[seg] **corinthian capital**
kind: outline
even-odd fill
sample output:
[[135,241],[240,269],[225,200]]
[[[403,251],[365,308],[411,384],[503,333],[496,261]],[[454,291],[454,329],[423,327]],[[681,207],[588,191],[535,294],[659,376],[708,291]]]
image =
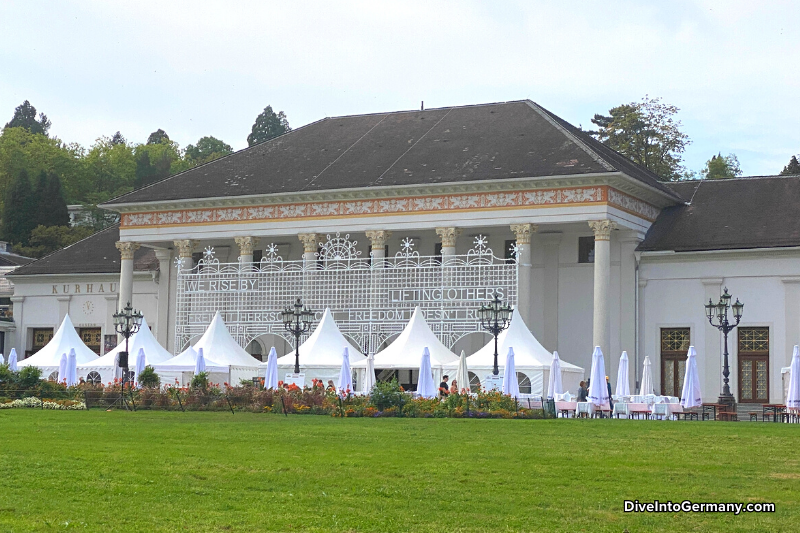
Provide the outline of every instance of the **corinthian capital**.
[[140,244],[135,242],[125,241],[119,241],[115,243],[116,248],[120,251],[122,261],[123,260],[132,260],[136,251],[140,248]]
[[594,233],[595,241],[606,241],[610,240],[611,231],[617,227],[616,221],[607,220],[589,221],[588,223]]
[[174,240],[174,246],[178,248],[180,258],[191,258],[195,245],[195,241],[190,239],[185,239],[181,240]]
[[387,230],[371,230],[365,232],[366,236],[370,239],[371,245],[373,250],[378,249],[384,249],[386,243],[391,236],[392,232]]
[[439,227],[435,228],[436,234],[440,237],[441,241],[442,247],[455,247],[457,237],[461,234],[462,230],[460,228],[452,227]]
[[250,236],[244,236],[242,237],[235,237],[234,239],[236,243],[239,247],[240,255],[252,255],[254,247],[258,245],[258,238]]
[[304,249],[304,253],[312,253],[317,251],[318,244],[319,238],[319,234],[313,233],[303,233],[298,235],[299,240],[303,243]]
[[516,238],[517,245],[530,244],[531,235],[537,231],[538,227],[537,225],[527,223],[525,224],[512,224],[510,227]]

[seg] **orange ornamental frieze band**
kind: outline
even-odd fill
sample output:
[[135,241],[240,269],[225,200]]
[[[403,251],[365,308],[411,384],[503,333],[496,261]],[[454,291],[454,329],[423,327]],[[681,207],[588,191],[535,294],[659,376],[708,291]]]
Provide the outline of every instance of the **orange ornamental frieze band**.
[[428,212],[504,209],[530,207],[573,205],[608,204],[653,221],[659,211],[653,206],[607,186],[595,186],[508,192],[463,194],[380,199],[312,202],[258,206],[194,209],[122,214],[122,227],[127,228],[153,226],[167,226],[297,219],[354,216],[376,216],[389,214],[410,215]]

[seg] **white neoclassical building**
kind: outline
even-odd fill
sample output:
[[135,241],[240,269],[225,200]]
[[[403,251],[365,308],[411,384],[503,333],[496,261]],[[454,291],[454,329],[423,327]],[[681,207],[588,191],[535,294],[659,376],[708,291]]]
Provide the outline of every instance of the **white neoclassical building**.
[[738,401],[763,402],[782,399],[781,369],[788,365],[792,345],[800,342],[800,230],[793,221],[775,219],[791,212],[800,196],[799,177],[774,177],[668,184],[531,101],[328,118],[109,201],[104,207],[120,214],[120,224],[13,273],[17,351],[35,351],[40,333],[56,326],[65,312],[104,338],[112,334],[110,312],[126,301],[143,310],[159,341],[174,354],[196,339],[219,310],[235,338],[253,354],[264,354],[274,345],[281,355],[291,349],[280,321],[280,310],[298,298],[318,312],[330,308],[343,333],[356,345],[374,350],[391,342],[418,305],[436,334],[451,350],[473,353],[490,339],[480,331],[475,310],[495,292],[516,307],[538,341],[565,360],[588,369],[594,345],[602,348],[613,384],[621,351],[626,350],[631,361],[631,387],[636,387],[645,355],[651,357],[656,385],[669,395],[678,392],[688,345],[698,348],[704,399],[716,399],[722,386],[722,336],[707,322],[703,305],[726,287],[746,305],[741,327],[730,335],[731,388]]

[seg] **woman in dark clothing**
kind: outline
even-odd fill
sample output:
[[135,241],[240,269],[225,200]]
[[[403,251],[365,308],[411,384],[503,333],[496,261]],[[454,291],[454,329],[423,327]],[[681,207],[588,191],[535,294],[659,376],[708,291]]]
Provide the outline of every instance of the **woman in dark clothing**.
[[579,385],[578,396],[577,401],[580,402],[586,402],[588,399],[588,390],[586,386],[586,382],[585,381],[581,381]]

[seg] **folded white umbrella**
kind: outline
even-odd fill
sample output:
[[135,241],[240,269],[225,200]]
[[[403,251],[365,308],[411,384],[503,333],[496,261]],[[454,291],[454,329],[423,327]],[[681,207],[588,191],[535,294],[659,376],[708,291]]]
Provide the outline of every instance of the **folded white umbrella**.
[[19,371],[18,370],[17,362],[18,364],[17,355],[15,348],[12,348],[10,353],[9,356],[8,361],[9,369],[14,372],[15,372]]
[[342,364],[339,376],[339,382],[338,389],[343,392],[352,392],[353,388],[352,378],[352,374],[349,357],[349,347],[344,347],[342,358]]
[[684,381],[680,403],[685,408],[689,408],[696,407],[701,405],[701,392],[700,383],[697,365],[696,350],[694,346],[689,346]]
[[646,395],[650,395],[654,394],[654,389],[652,371],[652,366],[650,361],[649,356],[646,356],[643,363],[643,371],[641,384],[639,394],[643,396]]
[[58,383],[62,383],[66,382],[67,378],[67,355],[65,351],[61,357],[59,361],[59,366],[58,375],[57,379]]
[[135,379],[138,384],[139,381],[139,377],[144,370],[146,365],[146,358],[144,348],[139,348],[136,360],[135,371]]
[[506,362],[504,369],[503,382],[503,394],[512,396],[516,398],[520,396],[518,379],[516,373],[514,352],[513,347],[509,347]]
[[267,366],[265,374],[265,381],[264,385],[265,389],[278,389],[278,377],[277,356],[275,348],[272,347],[269,353]]
[[795,344],[790,365],[789,387],[786,402],[787,409],[800,409],[800,348]]
[[375,380],[374,353],[370,352],[367,359],[365,375],[364,377],[363,392],[368,393],[374,388],[375,384]]
[[590,375],[591,379],[588,398],[591,403],[597,406],[602,406],[609,403],[608,386],[605,377],[606,375],[605,370],[604,357],[599,346],[596,346],[592,356],[592,365]]
[[618,373],[616,385],[616,390],[615,394],[619,396],[630,396],[629,377],[629,359],[626,351],[623,351],[621,357],[620,357]]
[[197,350],[197,356],[195,362],[194,376],[206,371],[206,365],[202,347]]
[[5,363],[5,359],[2,353],[0,353],[0,365],[6,364]]
[[429,349],[425,347],[421,358],[418,383],[417,388],[417,396],[425,398],[433,398],[437,396],[437,389],[433,381]]
[[553,351],[553,360],[550,368],[548,388],[547,398],[551,399],[555,398],[555,395],[563,393],[560,359],[557,351]]
[[77,356],[74,348],[72,348],[69,353],[67,357],[67,361],[66,382],[67,386],[73,386],[78,384],[77,373]]
[[459,362],[455,378],[459,393],[463,390],[469,393],[470,391],[470,383],[467,362],[467,358],[463,349],[460,355]]

